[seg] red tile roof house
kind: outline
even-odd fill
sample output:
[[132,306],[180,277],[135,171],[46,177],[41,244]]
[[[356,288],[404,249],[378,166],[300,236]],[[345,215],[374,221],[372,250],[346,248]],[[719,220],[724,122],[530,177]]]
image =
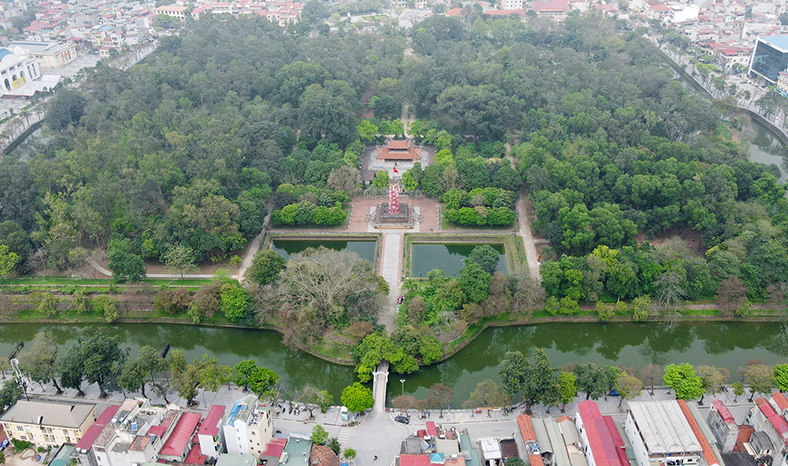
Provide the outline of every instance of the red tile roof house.
[[430,456],[427,454],[401,454],[399,460],[399,466],[431,466],[430,460]]
[[190,450],[192,445],[191,441],[201,417],[199,413],[186,412],[182,414],[175,427],[159,453],[158,457],[166,461],[183,462]]
[[770,403],[777,413],[778,414],[784,416],[788,410],[788,399],[784,394],[780,392],[775,392],[770,399]]
[[611,416],[602,416],[596,403],[591,400],[586,400],[579,403],[575,423],[581,438],[581,445],[586,457],[589,466],[630,466],[625,456],[618,453],[623,442],[617,431],[611,432],[610,428],[613,424],[605,420]]
[[85,434],[77,444],[75,450],[74,455],[86,455],[92,448],[94,443],[106,425],[111,422],[112,419],[119,409],[121,407],[117,405],[110,405],[104,410],[91,427],[89,427]]
[[313,444],[311,449],[310,458],[310,462],[311,466],[340,466],[340,461],[337,455],[330,447],[323,445],[315,445]]
[[522,414],[517,416],[518,428],[519,433],[515,433],[515,438],[521,457],[527,456],[529,466],[543,466],[543,461],[540,452],[532,422],[529,416]]
[[201,424],[197,434],[202,455],[215,458],[224,450],[224,440],[223,431],[221,427],[223,425],[225,406],[215,405],[210,409],[208,414]]
[[260,453],[259,460],[261,464],[277,464],[280,459],[288,441],[287,439],[281,438],[273,438],[265,447],[265,449]]

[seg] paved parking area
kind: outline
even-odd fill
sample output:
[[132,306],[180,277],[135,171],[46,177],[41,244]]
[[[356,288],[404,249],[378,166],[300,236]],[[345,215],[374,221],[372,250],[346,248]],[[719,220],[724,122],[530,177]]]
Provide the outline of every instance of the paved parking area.
[[74,77],[80,69],[94,67],[101,58],[96,54],[79,54],[75,60],[67,64],[57,68],[41,68],[42,75],[58,75],[66,77]]

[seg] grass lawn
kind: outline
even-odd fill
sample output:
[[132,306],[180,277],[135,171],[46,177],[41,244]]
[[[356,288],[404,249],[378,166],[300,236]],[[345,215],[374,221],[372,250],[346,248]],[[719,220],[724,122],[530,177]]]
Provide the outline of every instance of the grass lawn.
[[730,140],[732,139],[732,135],[728,128],[721,123],[718,123],[717,127],[715,131],[716,133],[726,140]]

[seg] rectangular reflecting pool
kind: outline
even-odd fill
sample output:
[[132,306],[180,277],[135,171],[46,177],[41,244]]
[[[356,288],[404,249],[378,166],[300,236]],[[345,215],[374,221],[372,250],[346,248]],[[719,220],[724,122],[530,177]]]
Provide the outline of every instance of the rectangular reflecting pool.
[[322,247],[339,251],[346,251],[353,252],[363,259],[367,260],[374,265],[376,248],[376,241],[368,240],[294,240],[274,239],[271,244],[271,248],[288,260],[295,254],[302,252],[308,248],[315,248]]
[[[431,270],[437,269],[444,270],[447,276],[458,276],[464,267],[464,259],[470,255],[474,248],[485,243],[465,244],[414,243],[411,247],[411,277],[426,277]],[[499,260],[496,270],[505,273],[509,273],[509,265],[506,257],[504,244],[488,244],[499,253]]]

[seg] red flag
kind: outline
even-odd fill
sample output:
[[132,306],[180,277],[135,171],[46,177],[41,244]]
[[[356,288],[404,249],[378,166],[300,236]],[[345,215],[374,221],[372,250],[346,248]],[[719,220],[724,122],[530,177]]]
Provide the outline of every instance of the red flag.
[[396,167],[394,167],[393,170],[393,172],[398,174],[399,173]]

